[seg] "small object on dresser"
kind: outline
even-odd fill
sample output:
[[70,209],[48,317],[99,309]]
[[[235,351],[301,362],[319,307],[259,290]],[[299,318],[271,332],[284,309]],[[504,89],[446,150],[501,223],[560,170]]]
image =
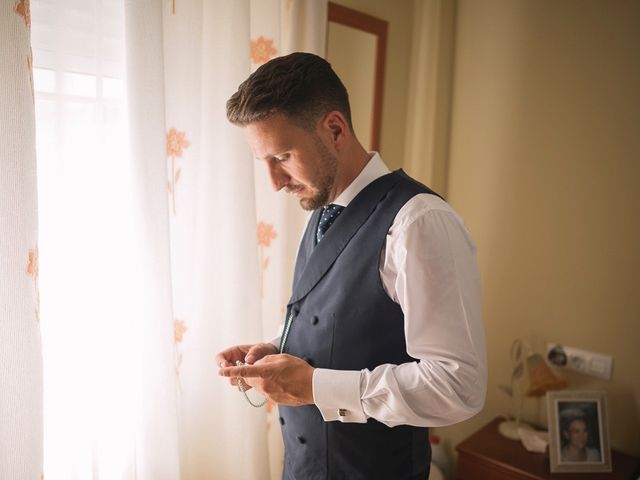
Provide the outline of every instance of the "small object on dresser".
[[[504,436],[512,440],[521,440],[522,429],[533,429],[521,420],[523,407],[524,397],[542,397],[547,391],[565,389],[567,385],[566,380],[557,377],[546,363],[541,355],[533,352],[527,342],[517,338],[511,346],[510,355],[513,367],[509,386],[501,384],[500,389],[512,398],[514,413],[514,418],[502,422],[499,427],[499,432]],[[523,390],[526,385],[526,392]]]
[[606,401],[606,392],[563,391],[547,393],[547,406],[550,435],[550,468],[552,472],[610,472],[612,468],[609,441]]
[[452,462],[450,457],[446,451],[440,437],[437,435],[430,435],[430,442],[432,455],[431,462],[439,468],[445,478],[450,478],[452,471]]

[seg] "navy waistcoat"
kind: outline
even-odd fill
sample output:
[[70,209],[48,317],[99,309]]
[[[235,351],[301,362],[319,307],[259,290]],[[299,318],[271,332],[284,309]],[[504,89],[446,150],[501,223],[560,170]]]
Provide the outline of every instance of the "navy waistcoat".
[[[404,336],[404,319],[401,307],[389,298],[382,285],[379,273],[379,259],[389,229],[400,208],[417,193],[435,193],[400,171],[396,171],[375,180],[359,193],[336,220],[323,239],[316,245],[315,232],[321,209],[314,211],[300,245],[295,269],[293,291],[286,315],[293,319],[283,347],[284,352],[304,359],[314,367],[344,370],[372,369],[381,364],[399,364],[416,360],[408,355]],[[403,425],[391,428],[371,418],[365,423],[325,422],[315,404],[298,407],[279,406],[285,449],[284,480],[427,479],[431,452],[426,428]]]

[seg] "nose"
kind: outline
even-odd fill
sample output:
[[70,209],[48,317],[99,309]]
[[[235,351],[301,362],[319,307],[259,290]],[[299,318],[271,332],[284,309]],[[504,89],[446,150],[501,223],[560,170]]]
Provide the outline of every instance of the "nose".
[[272,163],[268,166],[270,179],[274,190],[278,191],[287,185],[290,180],[290,176],[285,172],[277,165]]

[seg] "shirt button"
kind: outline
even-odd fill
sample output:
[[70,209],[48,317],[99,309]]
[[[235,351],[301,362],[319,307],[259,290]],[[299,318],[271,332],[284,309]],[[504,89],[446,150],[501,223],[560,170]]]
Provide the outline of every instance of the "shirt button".
[[302,436],[297,436],[297,440],[298,440],[300,444],[304,444],[306,443],[306,439]]
[[315,325],[319,322],[319,318],[317,316],[313,316],[311,320],[311,324],[314,325]]

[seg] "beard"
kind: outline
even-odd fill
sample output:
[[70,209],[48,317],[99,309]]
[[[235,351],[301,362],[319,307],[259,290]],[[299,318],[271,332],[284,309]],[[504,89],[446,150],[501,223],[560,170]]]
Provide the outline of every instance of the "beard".
[[[321,160],[312,182],[308,187],[316,192],[309,197],[300,199],[300,204],[303,209],[310,211],[324,206],[328,203],[330,194],[335,184],[337,172],[337,160],[323,143],[317,133],[314,137],[317,153]],[[299,186],[293,185],[292,190]]]

